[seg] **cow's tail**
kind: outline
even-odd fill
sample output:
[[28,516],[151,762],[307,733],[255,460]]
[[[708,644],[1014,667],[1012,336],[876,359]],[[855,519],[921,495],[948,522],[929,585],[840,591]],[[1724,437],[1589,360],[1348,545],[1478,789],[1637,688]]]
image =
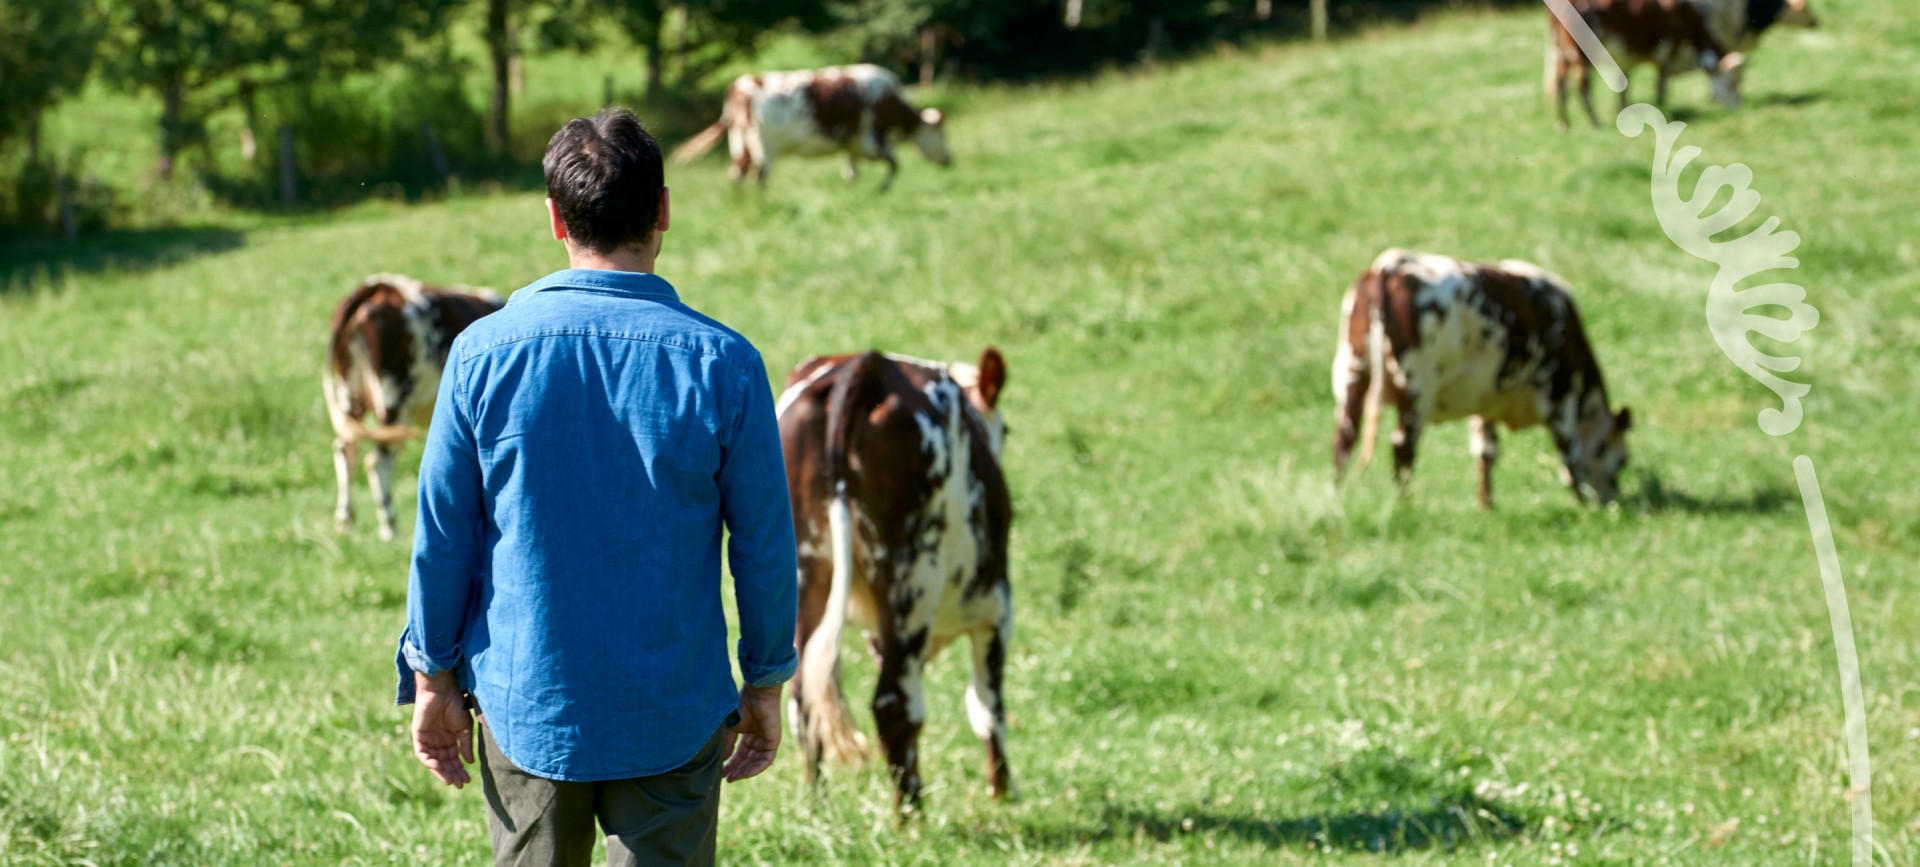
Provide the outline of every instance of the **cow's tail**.
[[865,753],[867,745],[852,720],[840,682],[839,664],[841,637],[846,624],[854,565],[853,525],[849,446],[855,424],[883,398],[882,381],[885,358],[871,351],[847,362],[834,376],[827,402],[825,475],[829,494],[828,508],[833,568],[830,590],[822,620],[809,637],[802,652],[802,701],[807,713],[803,735],[809,755],[830,757],[841,762]]
[[1359,452],[1355,474],[1363,472],[1371,461],[1377,437],[1384,393],[1385,368],[1384,357],[1386,338],[1384,326],[1386,274],[1379,268],[1375,268],[1367,275],[1371,283],[1363,298],[1356,299],[1357,304],[1364,304],[1368,323],[1365,351],[1369,380],[1364,399]]
[[388,283],[384,277],[376,276],[365,280],[342,301],[333,314],[327,369],[323,377],[323,389],[331,423],[338,438],[352,442],[368,441],[391,446],[415,435],[411,426],[390,424],[377,420],[379,413],[370,409],[376,420],[369,425],[354,411],[355,406],[372,407],[380,405],[381,385],[363,365],[356,363],[353,352],[358,314],[371,297]]
[[727,129],[727,119],[724,113],[721,118],[705,129],[673,150],[669,157],[676,166],[689,164],[711,150],[725,136]]

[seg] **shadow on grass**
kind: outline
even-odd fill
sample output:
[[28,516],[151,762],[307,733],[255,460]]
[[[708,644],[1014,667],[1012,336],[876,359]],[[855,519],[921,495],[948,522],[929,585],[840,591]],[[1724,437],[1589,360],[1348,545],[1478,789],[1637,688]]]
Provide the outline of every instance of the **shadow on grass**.
[[1375,812],[1334,812],[1320,815],[1270,819],[1203,811],[1160,815],[1132,809],[1107,809],[1094,827],[1024,828],[1022,834],[1027,844],[1066,849],[1101,843],[1170,843],[1185,837],[1225,836],[1245,845],[1325,851],[1357,851],[1386,854],[1433,850],[1453,850],[1462,846],[1490,843],[1523,835],[1530,823],[1506,808],[1467,792],[1434,799],[1430,806],[1416,809],[1390,808]]
[[1811,104],[1826,99],[1827,95],[1821,91],[1809,91],[1790,93],[1765,93],[1747,99],[1751,104],[1757,106],[1778,106],[1795,107]]
[[1798,501],[1798,495],[1794,490],[1783,487],[1762,488],[1737,496],[1699,496],[1667,486],[1658,470],[1649,469],[1638,473],[1640,483],[1636,490],[1622,497],[1621,506],[1630,511],[1650,513],[1681,513],[1715,515],[1734,514],[1769,514],[1790,507]]
[[1273,820],[1208,814],[1171,818],[1132,811],[1119,812],[1110,818],[1110,825],[1122,836],[1168,842],[1184,835],[1226,834],[1242,842],[1277,847],[1310,846],[1316,849],[1394,853],[1440,848],[1451,849],[1464,844],[1491,841],[1517,835],[1525,829],[1525,822],[1487,801],[1469,794],[1414,810],[1392,809],[1374,813],[1354,812]]
[[139,230],[113,229],[87,234],[74,244],[52,236],[32,236],[0,242],[0,294],[23,290],[41,278],[57,279],[63,275],[111,270],[143,270],[167,266],[202,255],[227,251],[243,246],[245,233],[234,229],[203,227],[171,227]]

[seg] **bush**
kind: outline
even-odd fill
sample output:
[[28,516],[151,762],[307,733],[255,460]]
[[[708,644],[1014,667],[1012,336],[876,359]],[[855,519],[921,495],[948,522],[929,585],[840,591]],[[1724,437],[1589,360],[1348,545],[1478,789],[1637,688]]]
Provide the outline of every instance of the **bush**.
[[299,204],[330,207],[374,195],[414,199],[443,186],[450,177],[488,174],[497,168],[481,149],[483,113],[468,100],[462,85],[463,65],[442,57],[410,62],[385,73],[362,75],[307,86],[285,86],[261,95],[257,134],[260,157],[251,168],[209,180],[221,197],[234,204],[268,208],[280,204],[280,127],[292,129]]

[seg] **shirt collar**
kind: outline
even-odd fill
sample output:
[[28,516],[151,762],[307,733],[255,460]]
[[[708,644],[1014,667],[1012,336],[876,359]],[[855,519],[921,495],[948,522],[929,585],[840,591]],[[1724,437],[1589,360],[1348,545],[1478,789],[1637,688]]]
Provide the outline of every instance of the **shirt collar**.
[[564,269],[553,273],[525,287],[513,295],[509,303],[538,292],[550,289],[583,289],[607,292],[631,297],[652,298],[678,302],[677,293],[665,279],[650,273],[587,269]]

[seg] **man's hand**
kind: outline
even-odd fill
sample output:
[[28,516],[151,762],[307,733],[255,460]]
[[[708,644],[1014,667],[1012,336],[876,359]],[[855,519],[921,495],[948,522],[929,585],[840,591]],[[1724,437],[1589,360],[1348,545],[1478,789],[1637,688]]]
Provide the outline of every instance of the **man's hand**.
[[777,753],[781,738],[781,686],[769,687],[743,687],[740,692],[740,723],[728,731],[723,746],[723,775],[728,784],[756,776],[771,766]]
[[463,762],[475,762],[473,742],[473,720],[453,672],[447,671],[431,676],[415,673],[416,693],[415,711],[411,729],[415,752],[420,761],[444,783],[460,789],[471,780]]

